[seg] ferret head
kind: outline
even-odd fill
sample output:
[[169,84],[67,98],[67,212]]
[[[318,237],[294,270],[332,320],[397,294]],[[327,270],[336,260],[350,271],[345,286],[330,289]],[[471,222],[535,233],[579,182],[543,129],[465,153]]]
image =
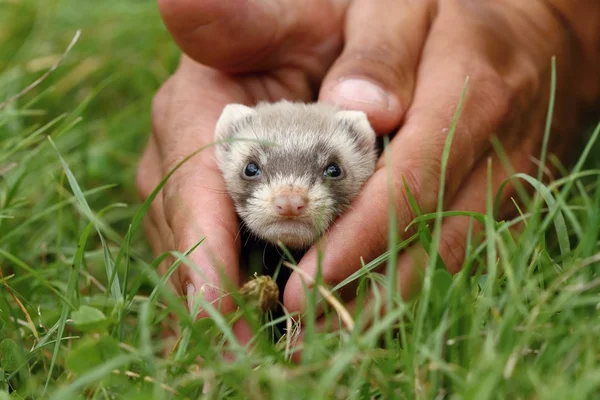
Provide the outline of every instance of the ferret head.
[[253,108],[238,104],[230,104],[225,107],[216,125],[215,138],[220,141],[225,140],[217,145],[216,156],[228,190],[234,202],[237,212],[249,230],[259,237],[272,243],[280,242],[292,249],[302,249],[311,246],[342,211],[348,207],[368,178],[373,174],[376,161],[375,134],[363,112],[338,110],[331,106],[320,104],[306,104],[283,101],[276,103],[261,103]]

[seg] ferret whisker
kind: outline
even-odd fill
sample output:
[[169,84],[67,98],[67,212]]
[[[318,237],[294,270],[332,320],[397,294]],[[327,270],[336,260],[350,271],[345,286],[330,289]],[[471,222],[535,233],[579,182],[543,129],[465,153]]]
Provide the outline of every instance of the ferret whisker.
[[[283,100],[275,103],[260,103],[253,108],[242,105],[226,106],[218,122],[219,134],[232,139],[252,139],[250,144],[243,140],[237,141],[234,146],[223,145],[217,154],[219,167],[225,180],[227,189],[243,226],[236,234],[236,241],[246,230],[249,234],[244,246],[254,237],[271,244],[281,242],[291,250],[301,250],[310,246],[337,218],[343,211],[354,208],[349,205],[369,177],[373,175],[377,155],[375,133],[371,127],[366,114],[358,111],[342,110],[331,105],[320,103],[308,104]],[[256,171],[248,168],[250,162],[258,164]],[[281,248],[276,246],[278,256],[285,257]],[[217,194],[221,191],[207,188]],[[266,244],[263,253],[263,265],[266,249]],[[296,206],[298,200],[304,205]],[[255,138],[259,145],[254,144]]]
[[254,234],[248,228],[244,227],[244,229],[247,233],[248,232],[244,246],[247,246],[248,243],[251,238],[253,238]]
[[241,234],[243,229],[245,228],[240,224],[240,225],[237,231],[236,235],[234,239],[234,242],[237,241]]
[[264,270],[268,269],[267,261],[266,259],[268,243],[265,243],[263,247],[262,254],[262,266],[263,270]]
[[[276,248],[277,255],[282,259],[287,260],[287,257],[287,256],[279,246],[274,247]],[[288,260],[289,261],[291,262],[291,260]]]

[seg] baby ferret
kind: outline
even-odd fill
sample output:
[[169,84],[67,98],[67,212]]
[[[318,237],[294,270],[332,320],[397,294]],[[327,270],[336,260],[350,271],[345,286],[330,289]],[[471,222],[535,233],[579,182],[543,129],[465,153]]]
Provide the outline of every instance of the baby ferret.
[[252,234],[273,244],[280,241],[290,249],[301,250],[311,246],[341,213],[347,209],[366,181],[374,172],[377,157],[376,136],[364,112],[341,110],[327,104],[281,101],[274,103],[260,103],[254,107],[237,104],[229,104],[224,108],[215,128],[215,140],[220,141],[216,146],[216,159],[237,212],[244,224]]

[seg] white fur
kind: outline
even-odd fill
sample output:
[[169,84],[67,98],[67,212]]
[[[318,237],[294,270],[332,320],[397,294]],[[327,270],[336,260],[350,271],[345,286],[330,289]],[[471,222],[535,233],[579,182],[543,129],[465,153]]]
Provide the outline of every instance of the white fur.
[[[356,196],[365,182],[374,172],[376,159],[375,134],[368,121],[366,114],[358,111],[340,111],[331,105],[294,103],[282,101],[277,103],[262,103],[253,108],[237,104],[226,106],[217,124],[215,138],[219,140],[223,138],[246,139],[218,145],[216,153],[218,163],[239,215],[254,234],[273,243],[280,241],[290,248],[304,248],[310,246],[331,224],[343,208],[340,204],[346,204]],[[283,218],[274,210],[271,201],[281,187],[293,187],[307,191],[308,202],[301,216],[292,218]],[[345,173],[344,177],[337,181],[338,189],[343,188],[344,198],[336,198],[333,191],[326,187],[330,182],[314,174],[319,169],[324,167],[331,155],[326,148],[334,149]],[[268,157],[283,153],[299,164],[293,175],[282,174]],[[261,168],[269,169],[270,183],[266,179],[246,180],[243,176],[243,170],[249,160],[258,163]],[[306,165],[296,159],[302,154],[315,155],[318,164],[312,172],[301,172]],[[360,137],[356,142],[347,130],[349,126]],[[257,139],[263,142],[268,142],[277,148],[266,147],[257,143]]]
[[335,120],[346,121],[350,123],[354,126],[358,133],[362,134],[364,139],[371,143],[374,146],[376,135],[368,120],[367,114],[361,111],[347,110],[338,111],[335,115]]
[[[249,229],[262,238],[273,243],[280,241],[292,248],[301,248],[309,246],[316,240],[331,223],[333,219],[333,215],[327,211],[331,209],[333,201],[322,184],[310,185],[309,177],[302,177],[295,179],[289,176],[279,175],[268,184],[263,184],[254,192],[254,196],[250,199],[246,207],[237,209],[240,216],[246,223]],[[282,219],[272,206],[272,197],[283,187],[292,187],[304,189],[308,192],[308,201],[301,216],[286,220],[281,224]],[[298,222],[293,224],[289,221]]]
[[216,124],[215,131],[215,140],[221,140],[227,137],[228,132],[230,132],[232,125],[251,115],[257,114],[255,110],[247,106],[240,104],[227,104],[224,108]]

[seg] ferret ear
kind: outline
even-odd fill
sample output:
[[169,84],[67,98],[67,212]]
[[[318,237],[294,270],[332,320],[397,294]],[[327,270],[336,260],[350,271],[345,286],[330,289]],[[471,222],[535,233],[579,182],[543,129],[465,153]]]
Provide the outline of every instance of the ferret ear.
[[350,133],[360,146],[365,146],[370,150],[374,147],[376,139],[376,135],[365,113],[361,111],[347,110],[337,111],[335,115],[336,119],[351,128]]
[[240,104],[227,104],[224,108],[216,124],[215,131],[215,141],[225,139],[230,136],[233,127],[235,123],[242,120],[251,115],[257,114],[253,108]]

